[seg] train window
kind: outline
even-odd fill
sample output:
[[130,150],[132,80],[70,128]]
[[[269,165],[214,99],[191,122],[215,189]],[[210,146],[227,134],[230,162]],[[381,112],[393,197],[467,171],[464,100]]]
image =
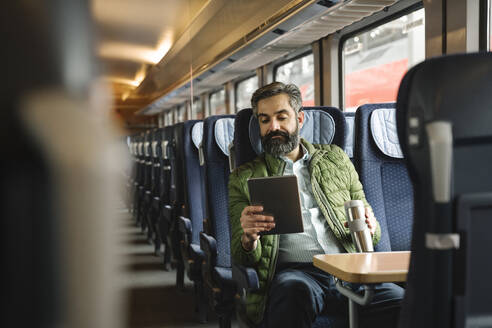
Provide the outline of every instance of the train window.
[[221,89],[220,91],[215,92],[211,94],[209,99],[210,103],[210,110],[212,115],[219,115],[226,114],[225,94],[225,90]]
[[251,97],[253,93],[258,87],[258,79],[256,75],[236,83],[235,92],[235,107],[237,112],[242,109],[251,107]]
[[312,53],[301,57],[275,67],[274,72],[275,81],[286,83],[292,83],[297,85],[301,92],[304,106],[314,106],[314,57]]
[[174,124],[179,123],[178,111],[178,107],[174,107],[172,111],[173,113],[173,120]]
[[200,98],[195,98],[194,100],[193,98],[192,109],[192,118],[195,119],[200,119],[198,120],[204,119],[202,102]]
[[342,52],[344,67],[344,75],[345,111],[355,111],[357,107],[363,104],[395,101],[399,85],[403,76],[409,68],[425,59],[425,27],[424,9],[420,9],[406,15],[361,33],[352,35],[345,39],[342,46]]
[[186,106],[187,105],[183,104],[179,106],[178,106],[176,110],[176,123],[183,122],[186,120]]
[[167,125],[173,125],[174,123],[174,116],[173,109],[172,109],[167,112]]

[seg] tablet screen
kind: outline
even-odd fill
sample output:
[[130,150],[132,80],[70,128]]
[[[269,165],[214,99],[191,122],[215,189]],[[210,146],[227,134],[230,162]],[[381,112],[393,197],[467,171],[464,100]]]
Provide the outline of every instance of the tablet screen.
[[264,209],[263,214],[274,216],[275,224],[275,228],[269,231],[260,233],[263,235],[272,234],[298,233],[304,231],[303,227],[300,200],[296,175],[289,175],[287,176],[280,176],[248,179],[248,186],[252,205],[262,205]]

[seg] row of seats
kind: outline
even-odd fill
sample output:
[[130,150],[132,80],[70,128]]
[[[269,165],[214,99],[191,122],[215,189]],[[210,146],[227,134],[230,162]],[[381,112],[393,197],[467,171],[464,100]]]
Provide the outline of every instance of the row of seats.
[[[258,281],[254,270],[236,266],[233,271],[230,254],[230,234],[227,187],[230,169],[251,160],[262,151],[257,120],[252,115],[252,109],[244,109],[235,116],[229,115],[211,116],[202,121],[189,121],[172,126],[147,132],[143,135],[133,137],[129,147],[135,159],[135,179],[131,181],[130,193],[134,194],[133,211],[136,220],[148,234],[149,240],[154,242],[158,251],[161,242],[165,244],[165,262],[167,266],[170,260],[177,269],[177,287],[182,288],[184,271],[194,283],[197,303],[196,309],[201,321],[205,320],[207,304],[218,314],[222,327],[230,326],[230,318],[234,310],[234,296],[257,287]],[[335,144],[343,148],[353,160],[366,191],[366,196],[373,207],[382,229],[382,238],[376,249],[382,251],[410,249],[410,235],[413,210],[412,189],[396,135],[394,103],[361,106],[356,113],[344,113],[333,107],[315,107],[305,108],[305,123],[300,132],[302,137],[313,143]],[[324,326],[334,318],[319,318],[319,326]]]

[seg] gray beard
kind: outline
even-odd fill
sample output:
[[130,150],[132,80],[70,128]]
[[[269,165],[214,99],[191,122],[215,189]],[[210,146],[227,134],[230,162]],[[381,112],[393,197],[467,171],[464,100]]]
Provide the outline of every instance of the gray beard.
[[[299,124],[297,123],[296,130],[291,134],[286,133],[282,131],[276,131],[272,132],[261,138],[261,141],[264,151],[270,154],[275,157],[285,156],[291,152],[297,147],[299,146]],[[277,138],[273,139],[271,138],[276,135],[280,135],[284,138]]]

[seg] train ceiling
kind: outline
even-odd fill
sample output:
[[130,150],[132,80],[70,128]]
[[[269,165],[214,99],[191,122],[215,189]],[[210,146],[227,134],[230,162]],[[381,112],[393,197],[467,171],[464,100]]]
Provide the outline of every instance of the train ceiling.
[[97,55],[103,65],[102,79],[112,87],[114,109],[130,126],[142,120],[141,114],[152,115],[164,111],[180,101],[190,98],[190,81],[194,82],[194,91],[208,91],[231,79],[292,51],[396,2],[396,0],[354,0],[350,1],[328,0],[323,1],[305,0],[92,0],[92,13],[98,34]]

